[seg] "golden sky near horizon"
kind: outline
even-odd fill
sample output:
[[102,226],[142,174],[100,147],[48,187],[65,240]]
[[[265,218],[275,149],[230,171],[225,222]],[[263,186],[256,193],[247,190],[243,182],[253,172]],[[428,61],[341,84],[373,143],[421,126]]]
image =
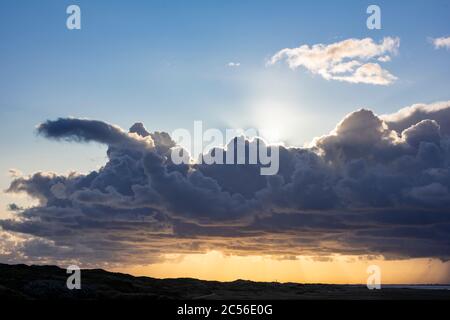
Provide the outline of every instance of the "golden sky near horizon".
[[238,279],[258,281],[296,282],[305,283],[365,284],[369,275],[366,269],[371,265],[378,265],[381,269],[381,284],[413,284],[448,283],[450,279],[450,263],[428,258],[399,260],[367,259],[361,257],[337,256],[319,261],[310,257],[299,257],[295,260],[282,260],[266,256],[245,256],[225,255],[217,251],[211,251],[204,254],[166,255],[167,261],[149,265],[115,269],[114,271],[122,272],[140,276],[149,276],[159,278],[171,278],[186,277],[207,280],[232,281]]

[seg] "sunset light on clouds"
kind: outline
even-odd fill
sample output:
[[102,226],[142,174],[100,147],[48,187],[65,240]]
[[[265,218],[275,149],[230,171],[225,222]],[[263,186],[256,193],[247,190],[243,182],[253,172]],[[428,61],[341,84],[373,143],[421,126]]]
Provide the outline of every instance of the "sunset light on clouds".
[[[208,280],[231,281],[238,279],[273,282],[365,284],[369,265],[380,266],[385,284],[449,284],[450,278],[450,143],[449,2],[411,2],[407,16],[401,3],[381,1],[383,28],[374,30],[367,28],[366,2],[353,2],[331,7],[298,1],[286,1],[283,6],[274,1],[223,1],[218,7],[207,0],[189,4],[181,1],[139,2],[129,7],[120,2],[77,1],[83,13],[80,29],[65,26],[66,6],[50,1],[22,4],[11,1],[2,3],[0,35],[4,46],[0,53],[0,133],[2,137],[0,164],[0,263],[70,265],[162,278],[188,277]],[[255,135],[219,139],[227,129],[256,129]],[[177,141],[175,132],[189,132],[189,140]],[[182,163],[174,161],[174,149],[189,160]],[[411,25],[410,16],[420,16],[421,25]],[[195,122],[203,125],[201,132],[196,132]],[[44,16],[37,27],[34,17]],[[205,159],[225,160],[210,164]],[[275,172],[263,173],[270,166]]]

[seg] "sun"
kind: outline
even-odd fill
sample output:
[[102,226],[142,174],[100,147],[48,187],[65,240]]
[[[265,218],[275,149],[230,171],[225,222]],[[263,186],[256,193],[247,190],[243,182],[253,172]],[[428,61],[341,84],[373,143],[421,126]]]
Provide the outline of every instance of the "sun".
[[274,125],[269,125],[258,129],[259,135],[265,140],[270,143],[280,143],[282,139],[282,135],[281,135],[279,127]]
[[268,142],[271,143],[281,143],[289,138],[290,131],[294,123],[293,113],[287,105],[276,101],[266,101],[258,106],[257,110],[254,113],[254,124],[260,136]]

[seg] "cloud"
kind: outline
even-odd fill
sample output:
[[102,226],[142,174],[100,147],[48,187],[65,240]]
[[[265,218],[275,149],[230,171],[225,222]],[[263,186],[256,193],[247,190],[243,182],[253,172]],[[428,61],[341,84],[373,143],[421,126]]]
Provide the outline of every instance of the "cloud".
[[134,132],[127,133],[117,126],[111,125],[101,121],[70,118],[63,119],[61,118],[55,121],[48,121],[39,125],[37,129],[38,134],[40,134],[48,138],[57,140],[62,139],[67,141],[84,142],[96,142],[105,144],[111,147],[124,148],[139,149],[146,146],[151,147],[153,144],[153,140],[147,136],[140,136]]
[[437,49],[443,48],[450,49],[450,37],[441,37],[439,38],[432,38],[431,40],[436,50]]
[[13,168],[12,168],[8,170],[9,175],[14,178],[16,178],[22,176],[23,174],[20,170]]
[[450,135],[450,101],[442,101],[429,104],[419,103],[402,109],[395,113],[381,116],[381,119],[383,119],[389,127],[399,133],[408,128],[424,120],[435,120],[440,127],[441,132],[446,135]]
[[[86,142],[100,142],[108,145],[108,159],[103,167],[87,174],[73,173],[66,175],[44,172],[14,178],[6,192],[25,193],[38,200],[39,204],[28,208],[13,207],[13,218],[0,220],[1,261],[60,263],[75,262],[88,266],[142,264],[158,261],[164,253],[194,253],[216,250],[237,254],[264,254],[282,257],[301,255],[324,257],[335,254],[360,255],[382,255],[388,258],[435,257],[445,260],[450,259],[450,101],[432,104],[416,104],[389,115],[379,116],[367,109],[361,109],[347,115],[332,132],[316,139],[306,148],[280,147],[280,171],[276,176],[260,176],[260,165],[210,165],[202,164],[176,165],[171,162],[169,152],[175,145],[168,134],[161,132],[148,132],[141,123],[134,124],[129,132],[103,122],[78,119],[58,119],[37,127],[41,134],[52,139]],[[227,146],[225,153],[243,143],[247,148],[254,142],[235,137]]]
[[227,65],[230,67],[239,67],[241,65],[240,62],[229,62]]
[[352,83],[362,83],[378,85],[388,85],[397,79],[396,77],[391,74],[386,70],[382,69],[380,65],[375,63],[366,63],[355,70],[353,74],[346,76],[333,76],[333,79]]
[[391,60],[391,55],[397,53],[400,43],[399,38],[386,37],[377,44],[372,38],[356,39],[349,39],[327,45],[323,44],[307,45],[302,45],[296,48],[286,48],[279,51],[270,58],[269,65],[272,65],[284,59],[292,70],[302,67],[315,74],[317,74],[328,80],[335,80],[353,83],[362,83],[378,85],[388,85],[398,79],[374,61],[383,62],[387,62]]

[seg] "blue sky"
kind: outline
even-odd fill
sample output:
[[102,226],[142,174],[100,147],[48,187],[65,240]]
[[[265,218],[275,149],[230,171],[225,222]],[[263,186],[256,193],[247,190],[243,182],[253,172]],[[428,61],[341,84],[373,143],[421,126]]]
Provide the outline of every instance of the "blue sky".
[[[191,128],[194,120],[202,120],[208,127],[255,126],[255,110],[268,101],[270,114],[277,115],[277,126],[286,126],[283,140],[299,145],[330,131],[343,116],[361,107],[367,107],[379,114],[390,113],[414,103],[448,100],[450,78],[449,51],[445,49],[435,50],[428,37],[441,37],[450,35],[450,1],[316,1],[309,3],[300,1],[2,1],[0,5],[0,89],[0,127],[2,156],[0,160],[0,187],[6,188],[9,182],[7,170],[15,167],[27,173],[43,170],[66,172],[70,170],[88,171],[104,163],[104,147],[96,145],[57,144],[35,136],[34,127],[42,121],[69,116],[98,119],[127,128],[137,121],[143,121],[149,130],[171,131],[177,128]],[[267,67],[266,61],[280,49],[297,47],[302,44],[329,44],[346,39],[371,37],[378,42],[385,36],[400,37],[399,53],[385,67],[399,79],[389,86],[358,84],[326,80],[305,70],[292,70],[284,63]],[[82,13],[82,29],[69,31],[66,27],[66,6],[78,3]],[[373,2],[381,7],[382,30],[366,29],[366,7]],[[228,62],[240,62],[240,67],[229,67]]]

